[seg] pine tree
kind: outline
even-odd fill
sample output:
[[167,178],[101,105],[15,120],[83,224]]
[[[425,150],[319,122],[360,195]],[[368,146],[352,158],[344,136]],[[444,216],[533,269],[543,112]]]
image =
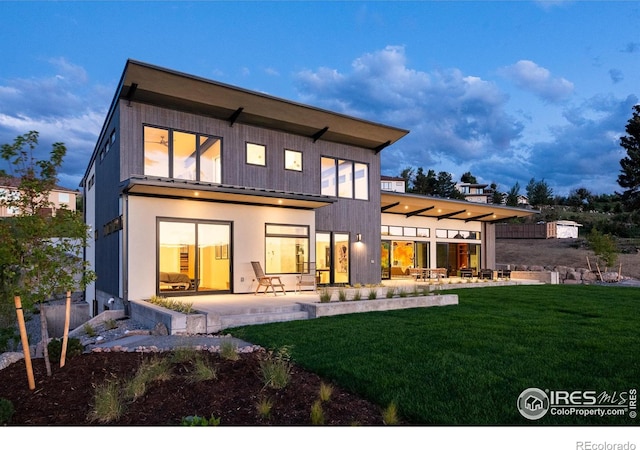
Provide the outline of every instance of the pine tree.
[[625,128],[627,135],[620,138],[620,144],[627,152],[627,156],[620,161],[621,167],[621,173],[618,177],[617,181],[620,186],[627,189],[622,194],[622,202],[629,211],[640,210],[640,104],[633,107],[634,112],[632,117],[628,122]]

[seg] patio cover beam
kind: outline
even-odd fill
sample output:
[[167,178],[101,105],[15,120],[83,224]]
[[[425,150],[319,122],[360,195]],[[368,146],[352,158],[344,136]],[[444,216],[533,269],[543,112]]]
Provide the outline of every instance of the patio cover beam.
[[227,119],[229,121],[230,125],[230,127],[233,127],[234,124],[244,109],[243,107],[239,107],[239,108],[235,110],[231,116]]
[[432,206],[428,207],[413,211],[406,214],[406,217],[410,217],[435,208],[435,206]]
[[445,214],[444,214],[440,216],[437,216],[438,221],[439,220],[443,219],[466,212],[466,209],[465,209],[454,212]]
[[476,220],[493,215],[495,213],[491,212],[489,213],[480,215],[472,217],[465,219],[465,222],[473,221]]
[[314,143],[322,137],[329,129],[328,125],[323,128],[312,135],[312,138]]
[[394,207],[399,205],[400,203],[401,202],[397,202],[381,207],[381,212],[383,212]]

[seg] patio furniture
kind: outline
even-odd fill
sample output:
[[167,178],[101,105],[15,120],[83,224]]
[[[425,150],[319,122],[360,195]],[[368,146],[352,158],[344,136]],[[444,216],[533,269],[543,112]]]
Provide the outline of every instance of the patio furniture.
[[258,284],[258,285],[255,291],[256,295],[260,291],[261,287],[264,287],[264,291],[261,293],[266,293],[270,289],[276,296],[277,294],[275,288],[279,288],[286,295],[284,285],[281,280],[279,276],[266,276],[261,266],[260,262],[253,261],[255,262],[251,262]]
[[479,276],[480,279],[493,279],[493,270],[491,269],[481,269]]
[[460,277],[465,278],[469,278],[473,277],[473,269],[469,269],[460,269]]
[[296,277],[296,287],[295,292],[302,291],[302,288],[306,286],[311,286],[313,291],[316,291],[319,276],[316,272],[315,266],[315,262],[306,262],[301,265],[301,269],[300,273]]
[[164,291],[167,290],[185,290],[191,288],[191,280],[188,275],[182,273],[166,272],[160,272],[159,283],[160,290]]

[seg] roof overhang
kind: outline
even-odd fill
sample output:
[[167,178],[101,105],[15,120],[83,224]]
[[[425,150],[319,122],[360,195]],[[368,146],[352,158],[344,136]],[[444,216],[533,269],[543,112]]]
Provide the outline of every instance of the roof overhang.
[[180,199],[251,205],[268,206],[301,209],[316,209],[334,203],[336,199],[328,196],[264,189],[218,184],[150,177],[132,177],[121,184],[122,192],[131,195],[163,198]]
[[406,135],[409,131],[344,115],[225,84],[128,59],[122,79],[119,94],[120,100],[142,102],[205,115],[227,121],[232,126],[236,123],[240,123],[288,132],[294,134],[308,137],[314,141],[323,140],[366,148],[378,152]]
[[510,219],[530,216],[539,213],[538,210],[509,207],[491,204],[477,203],[461,200],[456,200],[405,193],[389,192],[381,191],[381,212],[385,213],[402,215],[406,217],[425,217],[439,219],[453,219],[468,222],[475,221],[480,222],[495,223]]

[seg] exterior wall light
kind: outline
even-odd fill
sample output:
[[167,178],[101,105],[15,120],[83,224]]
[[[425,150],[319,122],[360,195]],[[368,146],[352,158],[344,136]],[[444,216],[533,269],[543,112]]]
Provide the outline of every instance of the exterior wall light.
[[356,236],[356,241],[358,242],[362,242],[362,237],[361,233],[357,233]]

